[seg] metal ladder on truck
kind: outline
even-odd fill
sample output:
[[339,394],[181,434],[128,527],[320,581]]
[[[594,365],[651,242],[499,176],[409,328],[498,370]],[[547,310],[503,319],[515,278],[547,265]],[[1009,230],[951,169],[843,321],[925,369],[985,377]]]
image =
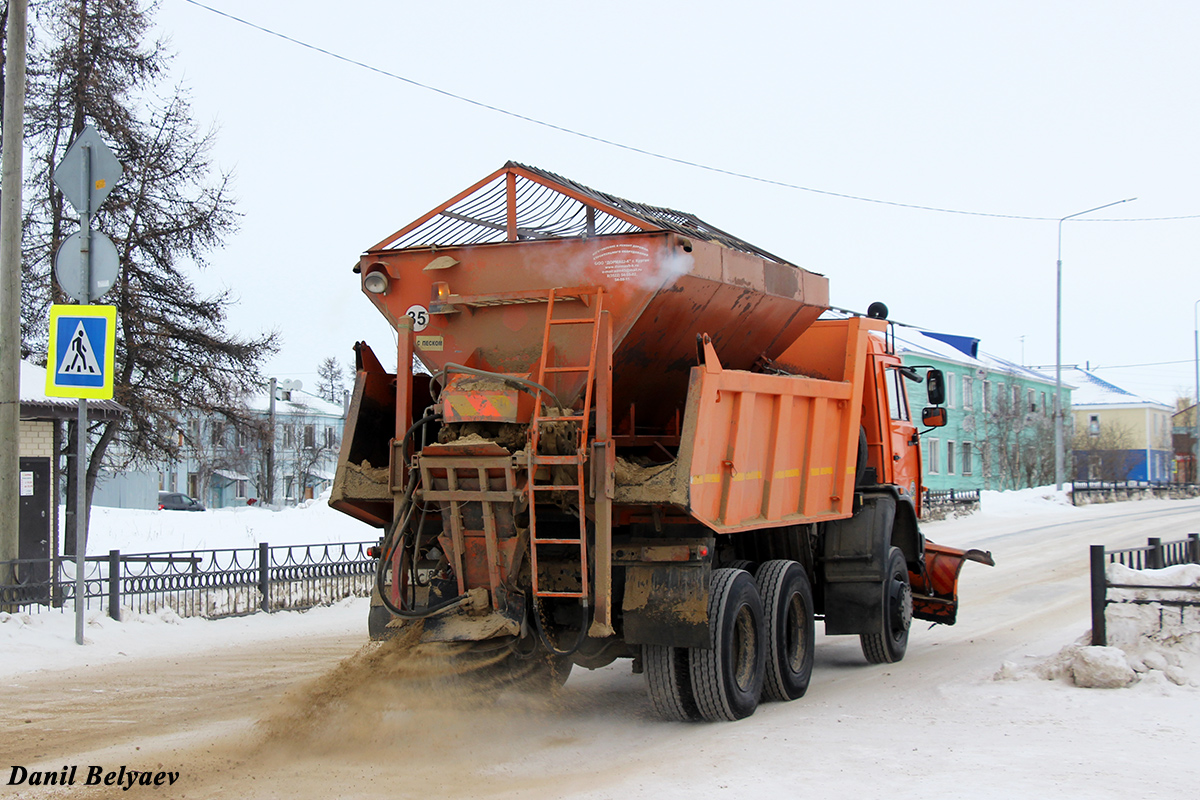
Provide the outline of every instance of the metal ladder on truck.
[[[589,577],[586,506],[585,466],[587,462],[588,424],[591,411],[604,292],[602,286],[584,289],[549,289],[546,321],[536,381],[544,387],[548,377],[565,374],[585,375],[584,405],[577,414],[568,409],[554,409],[548,414],[543,413],[544,392],[538,391],[531,423],[530,467],[528,484],[530,548],[533,593],[535,598],[575,598],[587,605],[589,594]],[[577,495],[579,524],[576,536],[557,535],[544,538],[538,534],[536,515],[537,495],[543,492],[573,492]],[[580,586],[578,590],[543,590],[539,582],[539,555],[543,547],[572,544],[578,548]],[[552,333],[558,326],[587,326],[591,333],[586,363],[549,365]],[[539,452],[544,425],[577,422],[579,433],[574,454],[543,454]],[[553,315],[556,301],[575,299],[592,308],[590,316],[555,319]],[[570,483],[556,483],[564,477],[556,477],[557,467],[574,473]],[[544,467],[549,474],[549,482],[539,484],[536,479],[538,467]]]

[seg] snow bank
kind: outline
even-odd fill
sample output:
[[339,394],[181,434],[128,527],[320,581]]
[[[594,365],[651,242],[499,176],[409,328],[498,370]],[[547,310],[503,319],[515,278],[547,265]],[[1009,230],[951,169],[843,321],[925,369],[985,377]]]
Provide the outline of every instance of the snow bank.
[[1059,490],[1052,486],[1045,486],[1017,490],[1003,491],[981,490],[981,509],[984,514],[998,516],[1023,516],[1038,515],[1059,511],[1067,514],[1076,510],[1072,504],[1070,491],[1066,489]]
[[128,509],[93,507],[87,546],[88,555],[106,554],[111,549],[132,553],[255,547],[264,541],[272,545],[315,544],[370,541],[379,537],[376,529],[329,507],[327,492],[319,498],[305,502],[298,506],[274,510],[258,506],[245,506],[193,512]]
[[[1173,604],[1165,601],[1200,602],[1200,565],[1182,565],[1156,570],[1134,570],[1119,564],[1110,564],[1107,569],[1108,583],[1149,588],[1109,589],[1110,604],[1106,612],[1107,647],[1090,645],[1090,633],[1048,658],[1024,667],[1006,661],[994,677],[998,680],[1034,678],[1065,681],[1084,688],[1120,688],[1143,685],[1200,687],[1200,607]],[[1173,587],[1190,587],[1192,591]]]

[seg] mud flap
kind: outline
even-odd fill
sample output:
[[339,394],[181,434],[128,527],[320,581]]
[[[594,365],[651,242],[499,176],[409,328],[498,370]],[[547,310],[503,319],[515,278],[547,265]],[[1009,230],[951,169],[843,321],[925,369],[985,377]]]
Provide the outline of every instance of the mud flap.
[[708,619],[708,605],[711,567],[707,562],[632,565],[627,568],[623,602],[624,622],[624,641],[636,645],[646,644],[678,647],[710,647]]
[[964,564],[969,560],[995,567],[991,553],[975,549],[965,550],[938,545],[926,540],[925,549],[925,575],[919,575],[909,572],[913,593],[913,617],[920,619],[950,625],[955,624],[957,611],[957,580]]
[[896,513],[896,499],[886,495],[864,496],[862,505],[850,519],[826,523],[823,550],[825,630],[830,635],[863,633],[874,629],[882,613],[882,597],[881,586],[886,568],[891,534]]

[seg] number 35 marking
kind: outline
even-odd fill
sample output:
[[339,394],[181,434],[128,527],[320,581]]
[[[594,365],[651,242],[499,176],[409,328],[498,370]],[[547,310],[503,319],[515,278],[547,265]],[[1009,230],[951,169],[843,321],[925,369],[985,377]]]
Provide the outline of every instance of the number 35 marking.
[[421,305],[413,305],[407,309],[406,314],[413,320],[413,328],[415,332],[419,332],[423,330],[428,326],[429,320],[428,310]]

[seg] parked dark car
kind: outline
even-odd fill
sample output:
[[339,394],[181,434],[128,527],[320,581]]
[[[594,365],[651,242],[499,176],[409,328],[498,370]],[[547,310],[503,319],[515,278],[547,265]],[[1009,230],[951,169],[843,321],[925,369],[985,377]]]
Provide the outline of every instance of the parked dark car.
[[185,494],[176,492],[159,492],[158,495],[159,510],[205,511],[205,506],[197,500]]

